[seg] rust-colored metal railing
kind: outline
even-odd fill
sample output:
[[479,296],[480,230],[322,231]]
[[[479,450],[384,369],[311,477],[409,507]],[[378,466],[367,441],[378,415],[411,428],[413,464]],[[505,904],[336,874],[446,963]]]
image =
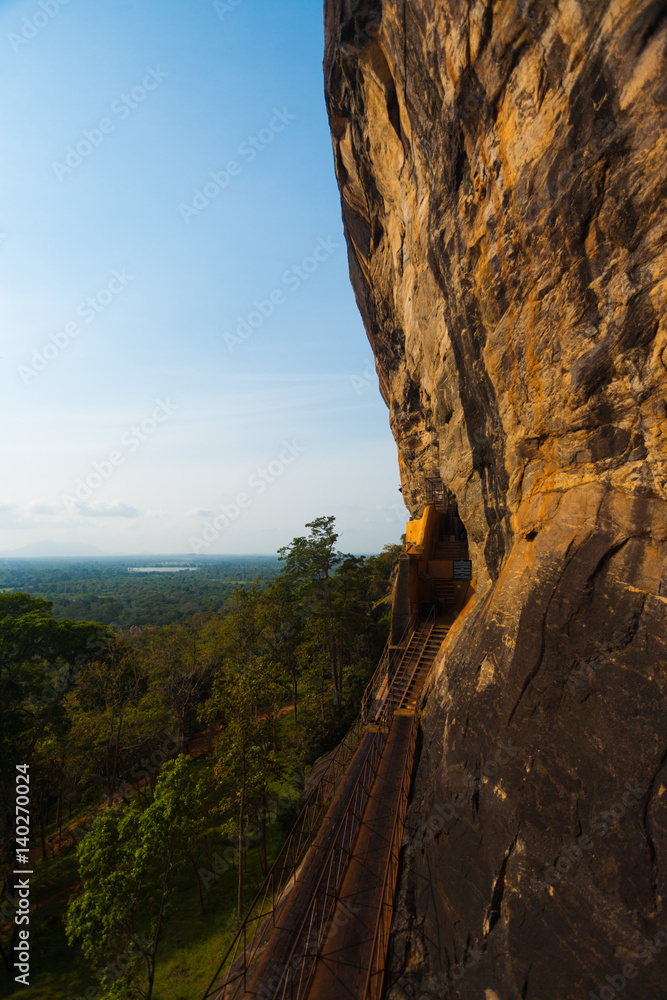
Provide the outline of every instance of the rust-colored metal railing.
[[380,1000],[383,988],[394,902],[404,825],[407,808],[420,714],[418,709],[414,714],[399,794],[394,815],[389,852],[384,874],[381,899],[374,934],[370,962],[365,985],[361,1000]]
[[[311,790],[294,826],[246,913],[242,923],[219,964],[202,1000],[217,994],[224,987],[226,1000],[239,996],[246,986],[248,970],[267,934],[274,928],[276,905],[294,877],[317,833],[337,788],[358,748],[364,733],[364,727],[360,717],[350,729],[315,788]],[[225,976],[219,981],[224,970]]]
[[[419,630],[415,632],[406,648],[392,680],[384,709],[390,719],[397,708],[404,707],[403,701],[413,684],[435,624],[435,608],[432,608],[427,618],[419,623]],[[414,647],[411,654],[412,639],[414,639]]]
[[[291,888],[353,758],[366,737],[365,755],[351,789],[346,791],[347,798],[314,883],[314,889],[294,931],[287,960],[274,970],[270,983],[255,984],[260,996],[277,1000],[300,1000],[305,995],[338,895],[384,749],[394,713],[413,678],[431,632],[435,613],[434,608],[426,621],[419,623],[419,634],[415,635],[416,616],[410,620],[397,647],[387,647],[362,699],[362,713],[348,733],[316,786],[310,791],[297,820],[272,867],[255,896],[235,936],[220,963],[202,999],[238,1000],[247,993],[261,961],[261,954],[276,926],[277,910]],[[418,725],[416,712],[393,824],[391,846],[386,869],[364,1000],[378,1000],[381,991],[402,834]],[[414,663],[408,656],[414,638]],[[400,678],[401,692],[392,690]]]
[[[380,722],[384,725],[389,725],[394,712],[400,705],[402,695],[411,685],[435,621],[435,608],[431,608],[427,618],[420,622],[417,629],[417,617],[413,616],[405,630],[398,646],[385,649],[385,654],[363,696],[361,718],[367,722]],[[405,681],[400,692],[396,690],[396,682],[400,679]],[[414,662],[410,662],[411,649],[416,655]]]
[[389,689],[396,669],[404,655],[411,640],[418,619],[416,614],[412,614],[397,645],[391,646],[387,642],[381,658],[371,680],[367,686],[362,697],[361,710],[361,718],[363,722],[373,722],[386,702]]
[[[333,912],[339,898],[339,893],[383,752],[387,737],[386,727],[379,727],[374,731],[371,745],[337,828],[335,836],[322,865],[308,906],[295,931],[294,942],[287,957],[272,979],[270,996],[275,1000],[301,1000],[306,994],[321,947],[330,929]],[[270,994],[259,992],[258,997]],[[258,984],[261,990],[266,984]]]

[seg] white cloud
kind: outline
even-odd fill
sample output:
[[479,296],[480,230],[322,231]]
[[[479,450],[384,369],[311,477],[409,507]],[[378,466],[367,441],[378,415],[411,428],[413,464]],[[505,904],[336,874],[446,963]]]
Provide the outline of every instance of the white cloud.
[[36,500],[28,503],[26,507],[26,512],[38,516],[45,516],[62,515],[62,505],[50,503],[42,500]]
[[[76,503],[76,513],[83,517],[102,517],[106,518],[110,517],[133,518],[139,517],[141,513],[137,508],[133,507],[118,499],[106,502],[102,501],[80,502]],[[70,509],[74,512],[74,506]]]
[[47,524],[56,525],[64,523],[66,516],[62,506],[41,500],[34,500],[22,505],[10,503],[0,505],[0,528],[28,528]]
[[19,509],[14,504],[0,504],[0,527],[5,528],[17,528],[22,527]]

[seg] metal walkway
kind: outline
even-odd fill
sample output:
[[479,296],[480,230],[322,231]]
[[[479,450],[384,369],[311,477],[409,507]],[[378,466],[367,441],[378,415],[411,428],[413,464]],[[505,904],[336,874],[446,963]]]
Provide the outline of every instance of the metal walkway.
[[381,991],[405,813],[417,730],[414,712],[399,710],[394,716],[389,735],[331,922],[331,927],[320,951],[311,982],[305,996],[309,998],[347,998],[378,997]]
[[206,993],[204,1000],[319,1000],[377,1000],[381,996],[401,844],[418,728],[418,701],[431,666],[449,627],[431,619],[408,629],[398,649],[387,649],[363,698],[361,723],[354,727],[308,801]]

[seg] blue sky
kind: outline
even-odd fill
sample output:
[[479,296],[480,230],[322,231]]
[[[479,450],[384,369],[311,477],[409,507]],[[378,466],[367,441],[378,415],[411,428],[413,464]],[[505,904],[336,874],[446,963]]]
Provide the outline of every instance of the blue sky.
[[343,550],[368,553],[398,539],[404,524],[396,456],[367,341],[350,286],[323,94],[321,9],[318,0],[195,0],[84,0],[0,1],[0,116],[1,393],[3,426],[0,552],[43,540],[95,545],[111,553],[273,553],[318,515],[335,513]]

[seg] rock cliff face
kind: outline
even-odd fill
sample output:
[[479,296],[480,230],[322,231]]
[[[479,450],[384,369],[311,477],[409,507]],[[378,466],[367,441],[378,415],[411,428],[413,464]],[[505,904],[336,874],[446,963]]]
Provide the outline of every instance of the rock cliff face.
[[389,997],[530,1000],[623,996],[631,1000],[667,997],[667,193],[667,2],[651,0],[326,0],[325,82],[353,285],[373,350],[398,449],[406,503],[414,517],[422,512],[425,477],[439,474],[455,495],[468,532],[477,595],[448,637],[444,660],[428,691],[393,936]]

